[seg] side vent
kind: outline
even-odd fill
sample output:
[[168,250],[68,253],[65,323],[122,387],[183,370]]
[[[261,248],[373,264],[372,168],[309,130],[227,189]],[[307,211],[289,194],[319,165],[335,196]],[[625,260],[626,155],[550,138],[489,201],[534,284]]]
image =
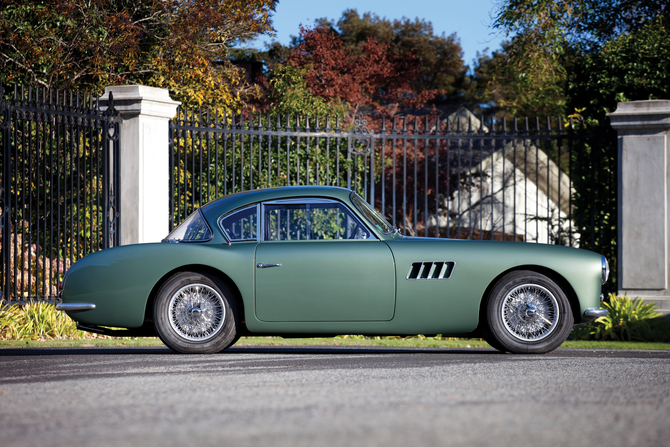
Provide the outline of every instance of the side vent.
[[431,279],[447,279],[451,276],[456,262],[450,261],[445,262],[441,261],[436,262],[416,262],[412,263],[407,274],[406,279],[410,280]]

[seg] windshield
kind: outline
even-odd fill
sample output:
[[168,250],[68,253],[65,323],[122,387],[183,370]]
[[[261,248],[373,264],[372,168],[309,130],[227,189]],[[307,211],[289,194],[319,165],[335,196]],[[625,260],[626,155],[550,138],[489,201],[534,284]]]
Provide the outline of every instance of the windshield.
[[357,208],[367,219],[367,220],[379,230],[386,234],[393,233],[394,230],[390,223],[369,204],[357,194],[355,192],[351,194],[351,200]]
[[198,209],[168,235],[162,242],[198,242],[207,241],[212,238],[212,231],[199,210]]

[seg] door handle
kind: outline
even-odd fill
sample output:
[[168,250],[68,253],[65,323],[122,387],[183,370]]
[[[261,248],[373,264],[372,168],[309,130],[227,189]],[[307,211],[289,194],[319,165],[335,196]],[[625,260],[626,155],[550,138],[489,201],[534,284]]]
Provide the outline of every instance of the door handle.
[[280,267],[281,265],[281,263],[258,263],[256,267],[261,269],[264,268],[276,267]]

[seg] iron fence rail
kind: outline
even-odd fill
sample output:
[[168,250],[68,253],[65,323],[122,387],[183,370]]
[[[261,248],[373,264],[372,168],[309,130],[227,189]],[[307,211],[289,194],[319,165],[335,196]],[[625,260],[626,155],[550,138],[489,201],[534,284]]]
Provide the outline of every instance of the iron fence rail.
[[119,184],[119,119],[111,98],[106,110],[102,112],[96,98],[84,94],[14,86],[13,94],[5,95],[5,90],[0,85],[0,135],[2,150],[0,161],[0,210],[1,214],[0,267],[0,295],[5,304],[18,304],[36,300],[58,302],[58,283],[71,263],[89,253],[119,244],[118,215],[119,205],[116,190]]
[[[522,241],[584,246],[594,242],[596,221],[601,211],[593,207],[594,176],[587,173],[604,167],[598,165],[604,142],[597,136],[589,134],[578,120],[563,121],[559,118],[498,120],[476,117],[464,108],[449,116],[396,117],[391,120],[371,116],[344,123],[339,120],[247,112],[237,115],[219,115],[200,110],[180,110],[170,125],[170,228],[178,225],[196,208],[222,195],[255,188],[295,185],[334,185],[357,190],[405,234],[421,236]],[[616,169],[606,166],[609,171],[604,178],[615,192]]]

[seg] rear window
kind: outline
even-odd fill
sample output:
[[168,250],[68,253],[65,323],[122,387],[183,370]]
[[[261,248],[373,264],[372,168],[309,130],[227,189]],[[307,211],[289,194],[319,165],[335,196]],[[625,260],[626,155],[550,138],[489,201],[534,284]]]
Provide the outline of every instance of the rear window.
[[203,216],[200,210],[197,210],[192,214],[166,237],[162,242],[170,242],[174,243],[181,242],[202,242],[210,240],[212,237],[212,231]]

